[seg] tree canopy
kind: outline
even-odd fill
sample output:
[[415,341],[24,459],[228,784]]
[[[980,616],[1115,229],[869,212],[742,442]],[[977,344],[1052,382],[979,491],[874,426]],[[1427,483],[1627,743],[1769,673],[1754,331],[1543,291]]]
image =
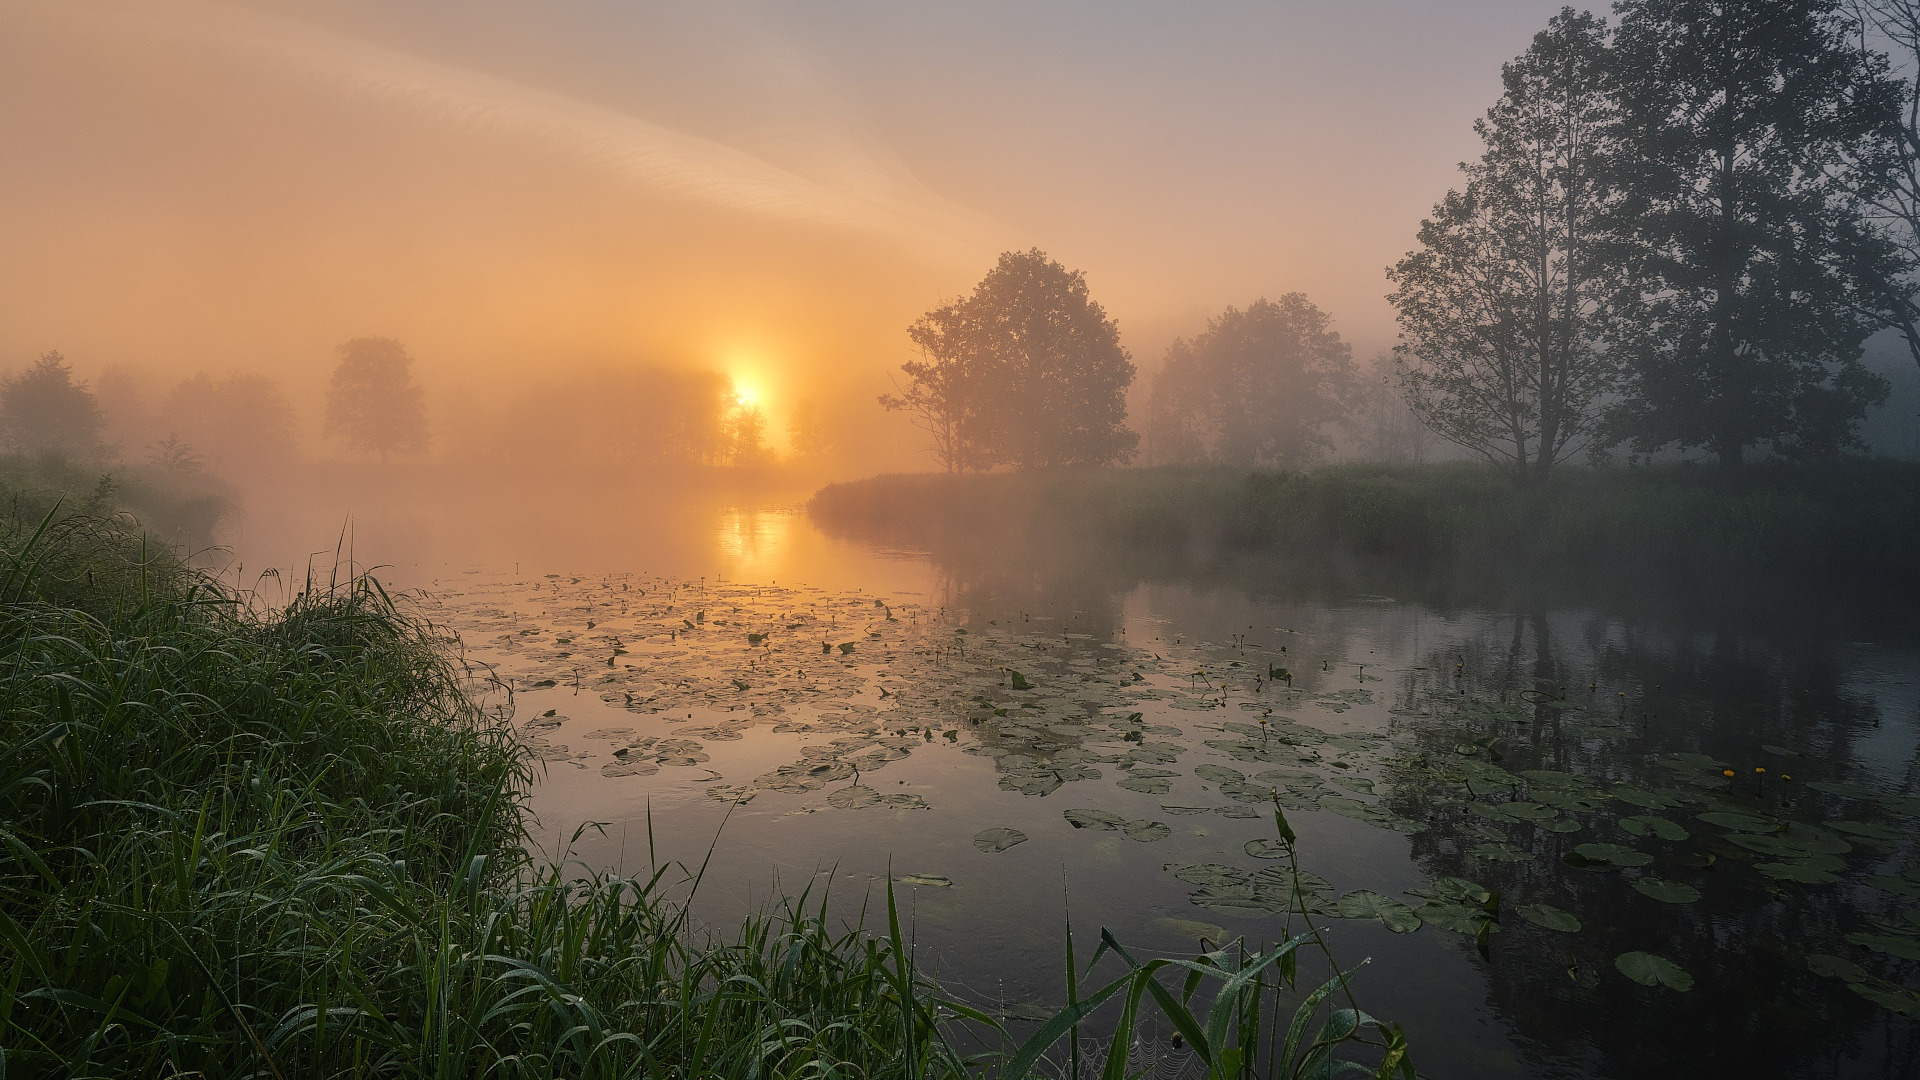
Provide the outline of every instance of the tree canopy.
[[37,453],[52,453],[74,458],[89,458],[99,453],[104,416],[86,383],[74,380],[71,367],[60,352],[50,350],[25,370],[0,382],[0,436],[14,449]]
[[416,453],[426,448],[428,434],[423,392],[412,378],[412,359],[401,342],[388,338],[357,338],[338,347],[343,358],[332,376],[327,403],[326,431],[352,449],[378,455],[384,463],[390,456]]
[[921,349],[922,359],[901,365],[908,385],[879,399],[886,409],[910,411],[934,440],[933,453],[949,472],[1009,465],[1019,468],[1111,464],[1128,458],[1139,437],[1125,427],[1126,390],[1136,372],[1114,323],[1091,297],[1083,276],[1035,250],[1004,253],[970,295],[927,312],[909,328],[909,337]]
[[1402,337],[1398,355],[1402,384],[1413,408],[1438,435],[1511,470],[1519,480],[1545,480],[1553,465],[1584,446],[1596,433],[1607,396],[1616,386],[1617,359],[1605,346],[1609,294],[1618,286],[1605,225],[1618,196],[1604,183],[1604,153],[1615,118],[1607,87],[1604,25],[1591,15],[1564,12],[1534,39],[1526,53],[1503,67],[1503,95],[1474,127],[1485,148],[1479,161],[1464,166],[1465,190],[1450,191],[1419,229],[1417,249],[1388,271]]
[[1829,454],[1850,443],[1865,408],[1884,396],[1886,385],[1859,364],[1882,282],[1897,274],[1898,252],[1869,221],[1868,209],[1888,188],[1901,90],[1887,75],[1885,58],[1858,49],[1835,0],[1625,0],[1610,59],[1620,127],[1615,163],[1623,269],[1634,286],[1624,291],[1616,341],[1632,380],[1614,416],[1614,432],[1642,449],[1703,446],[1737,469],[1747,449],[1762,444],[1787,454]]
[[1301,293],[1288,293],[1275,300],[1259,299],[1244,309],[1229,307],[1192,340],[1178,339],[1169,347],[1164,365],[1154,378],[1147,412],[1152,459],[1158,463],[1219,463],[1246,466],[1300,466],[1320,458],[1332,445],[1327,429],[1351,407],[1359,382],[1348,345],[1331,327],[1331,319]]

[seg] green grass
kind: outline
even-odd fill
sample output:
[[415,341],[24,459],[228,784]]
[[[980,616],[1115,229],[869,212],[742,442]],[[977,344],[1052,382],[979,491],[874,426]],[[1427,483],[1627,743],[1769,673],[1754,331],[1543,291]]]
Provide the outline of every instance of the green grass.
[[[1322,1076],[1376,1024],[1293,986],[1299,939],[1262,954],[1238,945],[1185,964],[1188,986],[1171,991],[1159,981],[1168,961],[1133,962],[1110,988],[1079,998],[1021,1046],[991,1017],[945,998],[920,974],[889,890],[884,929],[833,924],[825,897],[798,897],[721,935],[690,924],[691,874],[676,866],[637,877],[575,874],[529,856],[524,805],[532,765],[503,720],[474,705],[456,645],[367,578],[307,587],[289,605],[268,611],[153,545],[130,519],[54,506],[39,518],[0,517],[0,1075],[99,1077],[943,1077],[1059,1070],[1059,1043],[1115,994],[1127,1002],[1113,1042],[1121,1068],[1145,993],[1180,1030],[1198,1034],[1214,1076]],[[1369,1051],[1412,1080],[1396,1031]],[[1318,1036],[1301,1036],[1323,1010]],[[1193,997],[1208,977],[1218,992]]]
[[949,476],[934,474],[891,475],[822,489],[809,507],[814,517],[836,531],[939,547],[964,544],[979,536],[1011,537],[1042,546],[1060,536],[1206,561],[1247,555],[1345,561],[1385,578],[1442,580],[1477,588],[1528,579],[1578,587],[1697,591],[1775,584],[1814,590],[1851,589],[1884,596],[1920,593],[1920,561],[1911,557],[1912,536],[1920,535],[1920,465],[1852,459],[1824,465],[1755,465],[1738,485],[1729,485],[1715,470],[1683,467],[1565,470],[1545,489],[1518,489],[1494,469],[1462,463],[1421,466],[1342,465],[1305,472],[1171,468]]

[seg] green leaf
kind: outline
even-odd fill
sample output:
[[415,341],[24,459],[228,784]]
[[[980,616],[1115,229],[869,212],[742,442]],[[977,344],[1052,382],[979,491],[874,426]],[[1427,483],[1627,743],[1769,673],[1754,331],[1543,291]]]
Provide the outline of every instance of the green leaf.
[[1244,845],[1244,849],[1249,856],[1262,859],[1278,859],[1285,858],[1287,853],[1285,846],[1275,839],[1261,838],[1249,841]]
[[1829,871],[1804,862],[1768,862],[1755,864],[1755,869],[1771,879],[1795,882],[1805,884],[1830,884],[1840,881],[1838,877]]
[[1410,933],[1420,928],[1421,920],[1409,906],[1393,898],[1368,890],[1356,890],[1341,897],[1337,904],[1337,909],[1341,917],[1355,919],[1377,918],[1395,933]]
[[1162,869],[1179,879],[1195,885],[1214,886],[1228,886],[1245,884],[1251,875],[1246,871],[1227,864],[1206,863],[1202,864],[1168,863]]
[[1571,913],[1550,905],[1542,904],[1532,904],[1519,907],[1517,911],[1522,918],[1535,925],[1552,930],[1569,933],[1579,932],[1582,928],[1580,920]]
[[1904,838],[1907,834],[1905,830],[1882,823],[1868,823],[1845,820],[1824,822],[1826,828],[1871,840],[1886,841],[1896,841]]
[[1846,941],[1867,948],[1874,952],[1909,960],[1920,960],[1920,940],[1905,936],[1859,932],[1846,934]]
[[1146,819],[1137,819],[1124,822],[1120,828],[1127,837],[1138,842],[1152,842],[1166,839],[1171,833],[1170,827],[1163,823]]
[[1119,815],[1104,810],[1075,808],[1063,811],[1063,817],[1076,828],[1112,831],[1120,828],[1128,822]]
[[1642,894],[1660,902],[1672,904],[1680,904],[1693,903],[1701,898],[1700,890],[1691,885],[1651,876],[1641,876],[1632,883],[1632,887]]
[[1619,824],[1624,830],[1635,836],[1644,836],[1650,833],[1664,840],[1675,842],[1686,840],[1690,835],[1685,828],[1667,818],[1654,815],[1637,815],[1621,818]]
[[1692,976],[1673,962],[1657,955],[1644,952],[1635,951],[1622,954],[1616,957],[1615,966],[1622,974],[1636,982],[1648,986],[1663,985],[1674,990],[1683,992],[1691,989],[1694,984]]
[[1771,833],[1779,829],[1782,823],[1776,820],[1743,813],[1716,811],[1697,815],[1698,820],[1740,832],[1757,833]]
[[1816,974],[1827,977],[1838,977],[1850,982],[1860,981],[1870,978],[1869,973],[1851,961],[1836,956],[1825,954],[1809,954],[1807,958],[1807,967]]
[[1473,857],[1501,862],[1519,862],[1530,861],[1532,856],[1525,851],[1511,845],[1487,843],[1478,845],[1469,850],[1468,854]]
[[977,834],[973,841],[976,848],[985,853],[999,853],[1028,840],[1027,834],[1015,829],[1002,827],[985,830]]

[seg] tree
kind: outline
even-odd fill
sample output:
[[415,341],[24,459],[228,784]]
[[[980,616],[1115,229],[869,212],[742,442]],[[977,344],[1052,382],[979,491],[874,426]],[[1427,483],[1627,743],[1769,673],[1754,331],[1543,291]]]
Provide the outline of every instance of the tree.
[[753,466],[767,463],[772,458],[765,440],[767,422],[764,410],[759,405],[736,398],[723,419],[723,435],[727,463],[736,466]]
[[84,382],[74,381],[71,368],[60,352],[50,350],[20,374],[0,380],[0,432],[8,445],[17,450],[79,458],[94,457],[100,450],[100,438],[104,423],[103,413]]
[[922,359],[904,363],[900,370],[909,378],[906,387],[896,386],[896,393],[881,395],[878,403],[887,410],[911,413],[914,423],[932,438],[931,452],[943,470],[952,473],[985,466],[979,421],[971,340],[976,335],[963,300],[926,313],[908,329],[909,338],[920,348]]
[[1474,128],[1485,148],[1479,162],[1462,165],[1465,191],[1450,191],[1418,230],[1419,247],[1388,271],[1400,329],[1399,378],[1413,411],[1438,435],[1511,470],[1519,482],[1544,482],[1555,465],[1591,442],[1598,430],[1606,397],[1617,385],[1617,362],[1604,343],[1609,297],[1617,282],[1603,225],[1614,201],[1603,180],[1603,152],[1615,115],[1605,84],[1605,24],[1592,16],[1567,9],[1550,21],[1524,54],[1502,67],[1503,95]]
[[387,338],[356,338],[338,347],[343,358],[331,378],[326,417],[326,431],[353,449],[377,454],[384,464],[391,455],[417,453],[425,448],[428,436],[423,392],[410,375],[413,361],[399,341]]
[[1877,315],[1880,322],[1899,333],[1916,363],[1920,363],[1920,0],[1855,0],[1862,25],[1878,33],[1881,42],[1873,42],[1863,33],[1859,43],[1869,65],[1880,61],[1872,46],[1883,42],[1890,47],[1902,83],[1899,115],[1892,141],[1893,168],[1884,190],[1869,199],[1870,216],[1895,250],[1878,280]]
[[1035,250],[1004,253],[970,296],[925,313],[908,331],[925,359],[901,366],[911,382],[898,393],[881,397],[883,408],[913,411],[935,440],[935,455],[949,471],[1009,464],[1019,468],[1111,464],[1129,457],[1139,437],[1125,428],[1125,393],[1135,369],[1119,340],[1117,325],[1091,297],[1083,277]]
[[1383,462],[1416,464],[1425,463],[1431,450],[1432,434],[1410,403],[1401,386],[1401,377],[1395,354],[1383,351],[1374,358],[1357,398],[1356,423],[1358,442],[1363,453],[1369,458]]
[[1330,326],[1331,319],[1301,293],[1289,293],[1276,300],[1259,299],[1244,309],[1229,307],[1192,341],[1175,340],[1153,382],[1148,409],[1154,460],[1166,462],[1215,462],[1246,466],[1302,466],[1320,457],[1332,446],[1326,428],[1344,415],[1358,383],[1349,347]]
[[169,438],[178,435],[207,457],[207,464],[217,471],[276,464],[292,456],[295,450],[293,409],[272,380],[264,376],[234,373],[216,381],[203,371],[175,385],[167,396],[163,413],[176,428],[169,431]]
[[1642,449],[1708,447],[1729,471],[1741,467],[1746,449],[1761,444],[1795,455],[1832,453],[1854,441],[1857,421],[1887,388],[1860,364],[1860,352],[1898,254],[1868,219],[1869,206],[1886,192],[1892,166],[1900,88],[1887,77],[1885,61],[1852,46],[1835,0],[1628,0],[1622,3],[1612,59],[1621,118],[1618,175],[1625,267],[1633,279],[1615,341],[1632,375],[1628,392],[1612,416],[1613,430]]

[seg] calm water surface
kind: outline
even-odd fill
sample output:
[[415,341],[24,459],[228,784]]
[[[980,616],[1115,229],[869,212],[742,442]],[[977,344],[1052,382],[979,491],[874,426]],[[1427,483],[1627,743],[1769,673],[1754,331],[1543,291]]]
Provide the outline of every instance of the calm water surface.
[[[510,688],[512,717],[546,763],[534,800],[542,845],[598,869],[708,863],[695,909],[714,926],[809,886],[852,915],[893,877],[928,962],[954,994],[1017,1019],[1059,1001],[1062,930],[1069,913],[1087,956],[1098,927],[1141,951],[1173,955],[1237,937],[1264,943],[1281,934],[1286,893],[1269,808],[1277,795],[1298,831],[1314,908],[1343,964],[1367,959],[1356,988],[1368,1010],[1406,1025],[1423,1072],[1437,1077],[1920,1076],[1909,1012],[1920,1011],[1920,877],[1910,833],[1920,810],[1920,653],[1910,641],[1849,640],[1845,631],[1624,619],[1593,610],[1437,610],[1382,595],[1294,599],[1201,574],[1140,574],[1084,559],[942,561],[824,536],[794,507],[686,502],[671,512],[614,496],[512,507],[497,525],[462,527],[463,506],[414,502],[361,517],[355,543],[401,584],[426,588],[429,613],[460,631],[472,659]],[[262,563],[285,559],[290,542],[256,532],[240,545]]]

